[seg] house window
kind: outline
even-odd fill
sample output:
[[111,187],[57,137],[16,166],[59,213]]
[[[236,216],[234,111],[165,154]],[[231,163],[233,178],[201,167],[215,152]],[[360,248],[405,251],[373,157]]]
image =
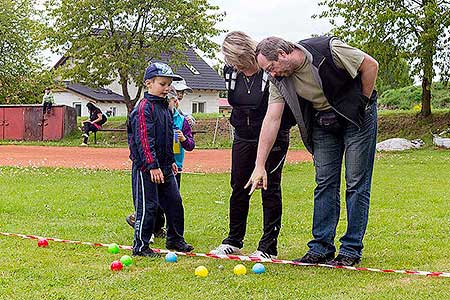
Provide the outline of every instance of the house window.
[[205,113],[206,102],[193,102],[192,105],[192,113]]
[[200,75],[200,73],[194,66],[189,64],[185,64],[186,67],[195,75]]
[[78,117],[81,116],[81,103],[79,102],[74,102],[73,105],[74,109],[75,107],[76,114]]
[[111,111],[110,115],[112,116],[116,116],[117,110],[117,108],[115,107],[110,107],[110,111]]

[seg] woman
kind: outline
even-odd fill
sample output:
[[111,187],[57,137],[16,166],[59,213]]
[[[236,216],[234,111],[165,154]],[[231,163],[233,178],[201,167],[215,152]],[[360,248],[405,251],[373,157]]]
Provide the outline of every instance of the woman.
[[[223,42],[222,49],[225,59],[224,75],[228,92],[228,102],[233,108],[230,121],[235,129],[234,139],[232,149],[232,160],[231,181],[232,193],[230,199],[229,215],[230,219],[228,237],[224,239],[220,245],[209,253],[223,255],[234,254],[239,255],[243,246],[250,200],[249,189],[244,189],[245,184],[251,176],[256,158],[259,135],[268,104],[268,76],[257,64],[255,57],[256,42],[243,32],[236,31],[228,34]],[[281,174],[284,161],[289,144],[289,132],[292,122],[287,122],[289,111],[284,111],[286,115],[283,119],[277,139],[269,155],[266,167],[269,172],[267,190],[262,190],[263,217],[263,233],[256,251],[251,254],[252,257],[265,258],[276,258],[278,253],[277,248],[277,240],[281,225],[282,206],[281,195]]]
[[102,113],[100,109],[93,104],[94,103],[88,102],[90,103],[85,104],[89,111],[89,115],[90,115],[89,119],[82,122],[83,128],[83,141],[81,145],[82,146],[87,146],[87,142],[89,137],[89,133],[98,131],[107,120],[107,117]]

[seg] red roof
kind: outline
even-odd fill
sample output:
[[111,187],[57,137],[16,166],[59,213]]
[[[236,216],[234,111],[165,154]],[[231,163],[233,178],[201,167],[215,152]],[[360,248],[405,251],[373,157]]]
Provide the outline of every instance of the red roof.
[[229,105],[227,98],[219,98],[218,101],[219,107],[224,107],[222,106],[230,107],[230,103]]

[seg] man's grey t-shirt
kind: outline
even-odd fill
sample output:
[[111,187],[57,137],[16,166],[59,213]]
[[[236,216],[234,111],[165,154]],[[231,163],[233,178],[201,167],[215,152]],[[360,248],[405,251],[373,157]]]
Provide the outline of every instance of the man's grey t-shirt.
[[[328,110],[330,106],[321,88],[314,78],[311,67],[311,64],[306,57],[304,63],[296,69],[294,73],[291,76],[294,86],[298,95],[311,102],[314,109],[321,111]],[[349,74],[354,78],[357,76],[359,68],[364,58],[364,52],[348,45],[339,40],[336,39],[331,42],[331,50],[334,61],[337,67],[342,69],[346,69]],[[280,103],[284,102],[284,98],[281,95],[276,86],[270,83],[270,90],[269,103]]]

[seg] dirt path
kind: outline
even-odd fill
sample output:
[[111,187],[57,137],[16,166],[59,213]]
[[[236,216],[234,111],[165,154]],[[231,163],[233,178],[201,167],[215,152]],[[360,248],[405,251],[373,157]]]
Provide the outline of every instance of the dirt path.
[[[96,169],[114,169],[123,170],[131,168],[131,163],[128,158],[129,152],[127,148],[93,148],[71,147],[18,146],[10,145],[0,145],[0,165],[7,166],[31,166],[40,167],[44,166],[55,167],[89,168]],[[231,150],[205,150],[195,149],[193,152],[186,152],[184,172],[201,172],[214,173],[229,172],[231,164]],[[297,150],[288,152],[287,161],[291,163],[312,160],[311,156],[307,151]]]

